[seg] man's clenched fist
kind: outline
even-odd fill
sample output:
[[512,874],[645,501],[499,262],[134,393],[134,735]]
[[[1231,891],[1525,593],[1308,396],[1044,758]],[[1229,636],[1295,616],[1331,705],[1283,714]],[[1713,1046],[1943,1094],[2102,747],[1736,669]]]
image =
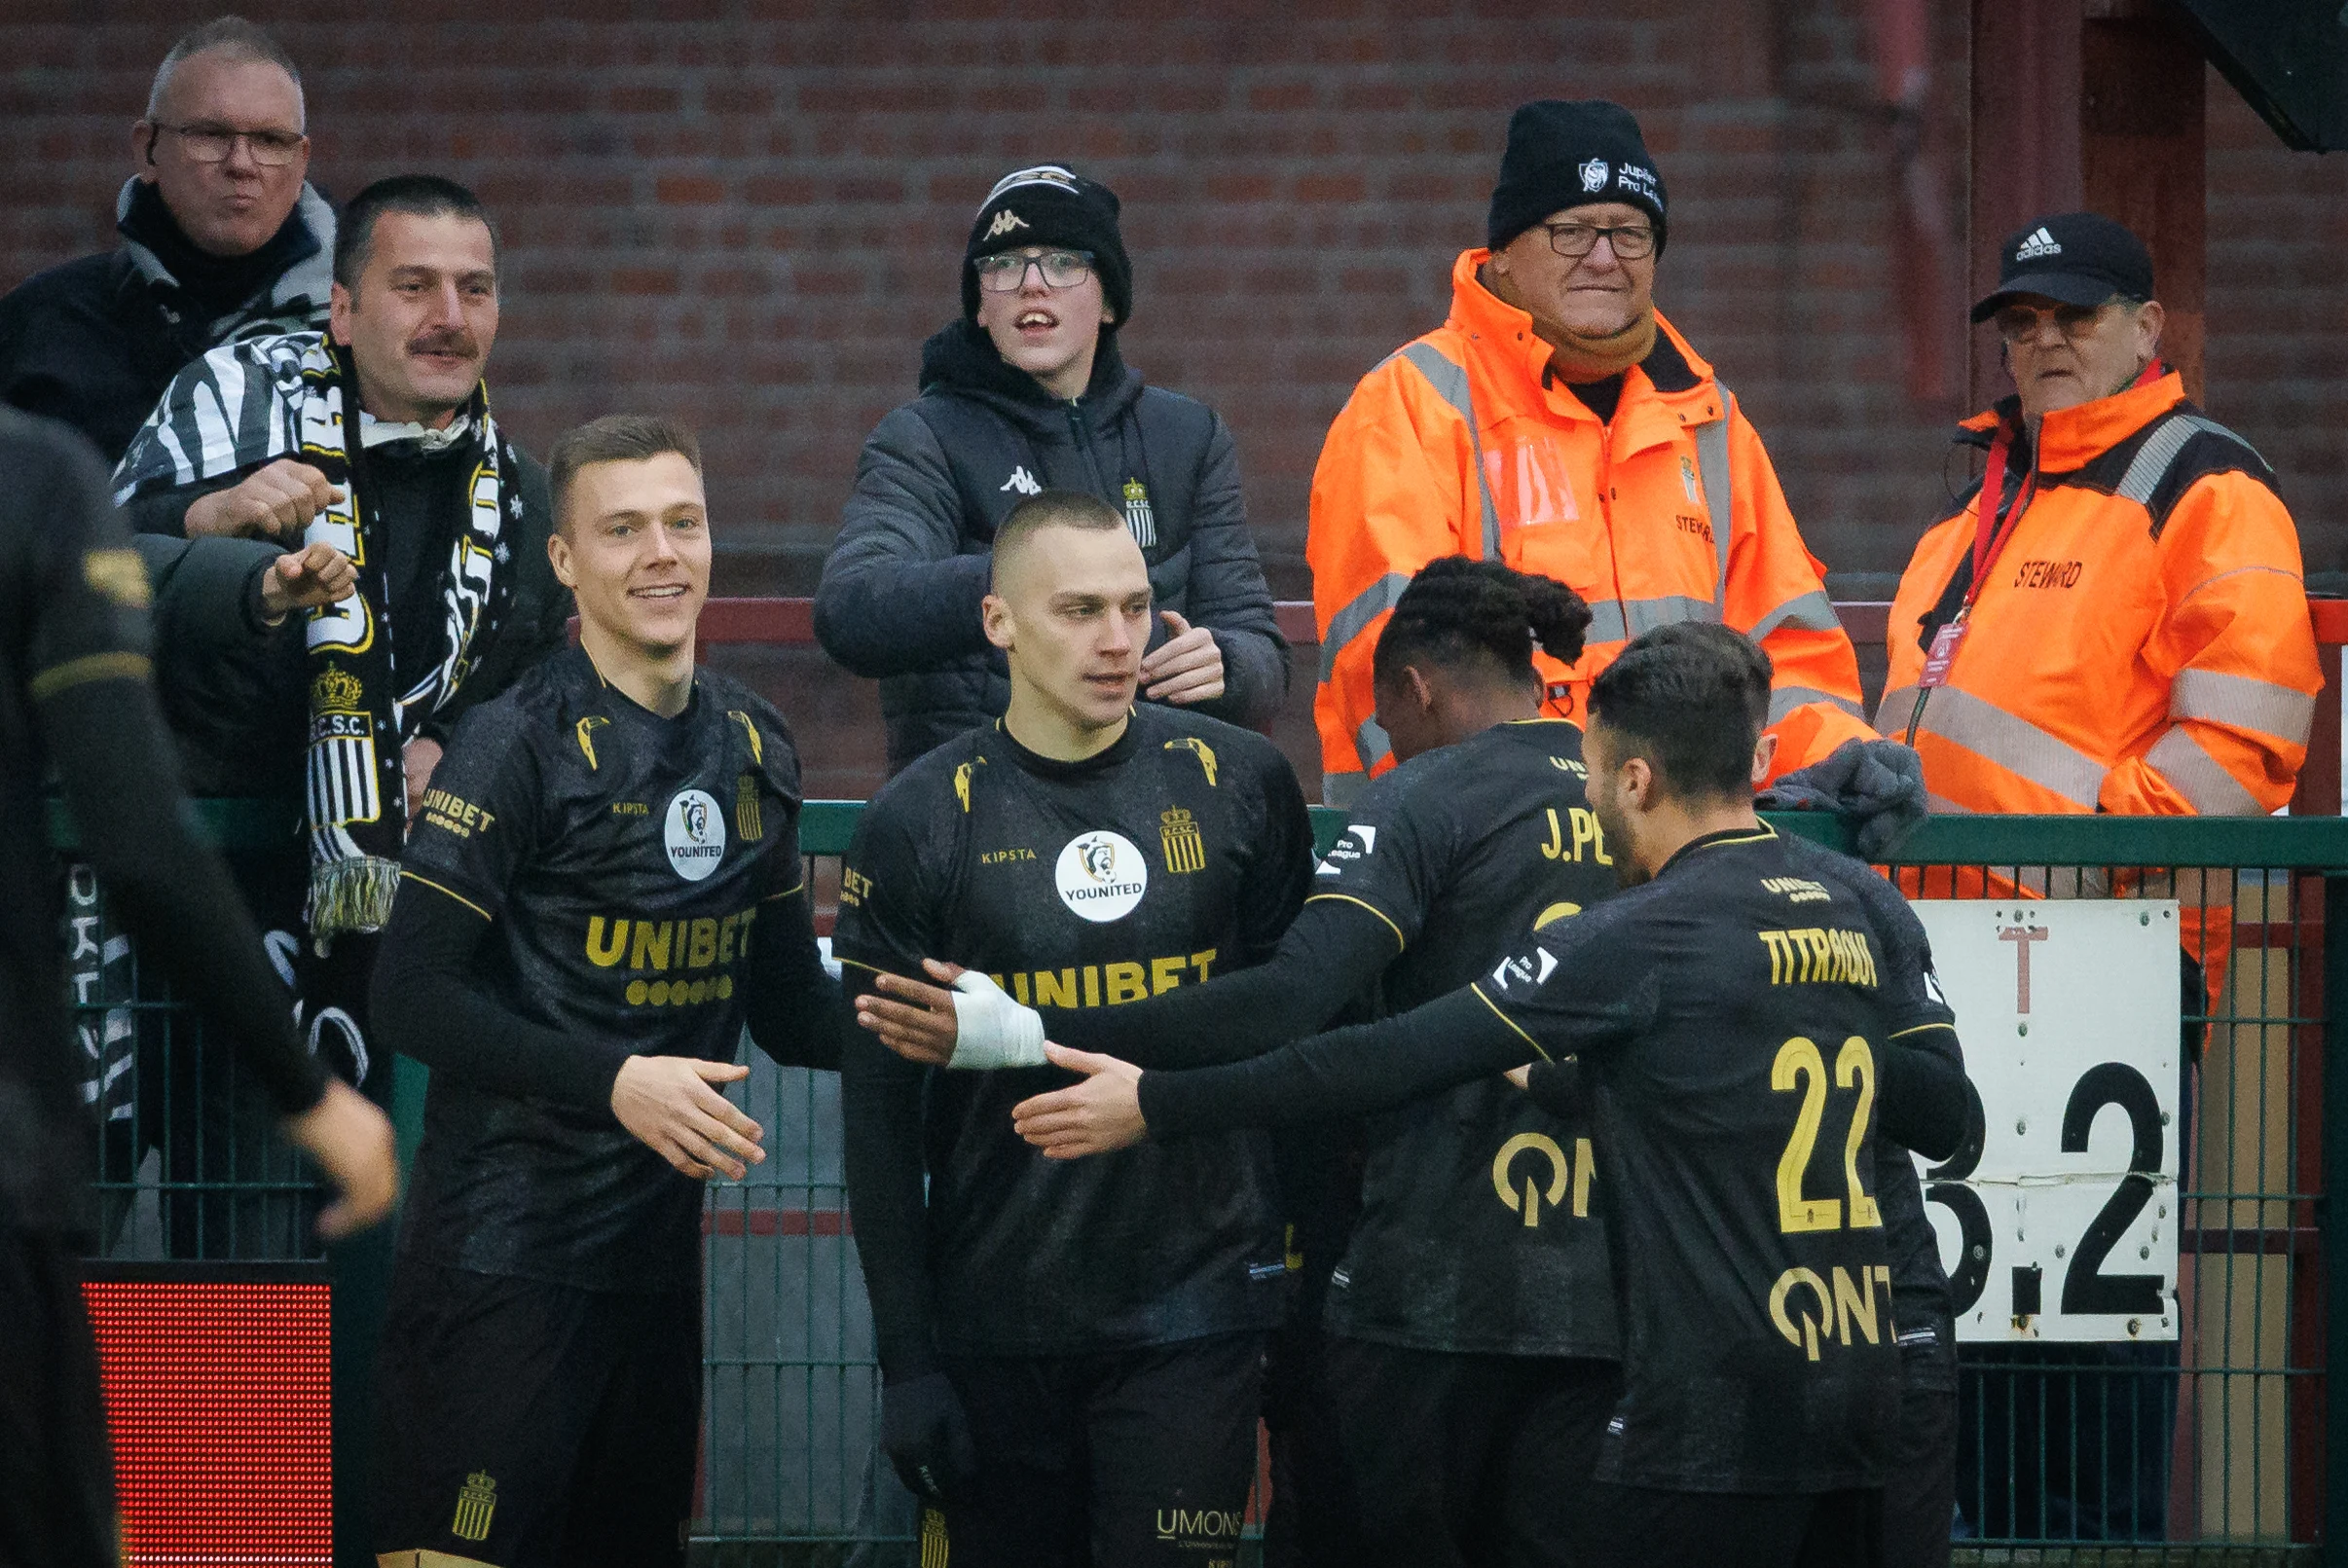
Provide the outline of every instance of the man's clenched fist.
[[275,626],[293,610],[318,607],[345,600],[355,590],[356,567],[349,558],[330,545],[319,541],[289,551],[273,562],[262,574],[260,597],[264,619]]
[[228,489],[202,495],[189,505],[183,529],[187,536],[224,535],[273,538],[288,542],[296,541],[310,520],[345,494],[316,467],[287,457],[268,464]]

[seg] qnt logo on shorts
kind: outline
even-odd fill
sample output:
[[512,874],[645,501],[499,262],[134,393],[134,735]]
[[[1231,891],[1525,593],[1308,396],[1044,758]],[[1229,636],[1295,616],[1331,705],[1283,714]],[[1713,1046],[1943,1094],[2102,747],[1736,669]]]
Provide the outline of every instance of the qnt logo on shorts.
[[673,797],[665,815],[664,841],[667,857],[679,876],[688,882],[700,882],[716,870],[723,857],[726,845],[725,820],[716,799],[705,790],[687,789]]

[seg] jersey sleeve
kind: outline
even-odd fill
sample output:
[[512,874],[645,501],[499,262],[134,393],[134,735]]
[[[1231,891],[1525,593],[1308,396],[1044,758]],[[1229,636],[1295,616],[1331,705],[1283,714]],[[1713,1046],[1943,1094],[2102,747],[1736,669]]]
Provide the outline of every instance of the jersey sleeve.
[[920,960],[942,950],[943,911],[931,887],[917,833],[885,793],[861,818],[842,864],[839,909],[833,936],[833,955],[854,970],[894,972],[926,979]]
[[1660,988],[1638,918],[1642,900],[1630,894],[1538,932],[1530,943],[1501,959],[1468,989],[1520,1035],[1529,1050],[1546,1059],[1601,1054],[1619,1047],[1651,1026],[1661,1007]]
[[813,904],[800,845],[799,814],[794,800],[766,853],[756,956],[750,972],[745,1021],[754,1044],[781,1065],[837,1070],[842,1039],[853,1026],[841,985],[825,968],[816,940]]
[[1313,875],[1314,848],[1309,813],[1293,771],[1283,756],[1266,743],[1260,743],[1265,754],[1258,772],[1264,818],[1261,852],[1250,872],[1249,885],[1242,895],[1237,965],[1259,965],[1271,957],[1303,902]]
[[50,479],[48,501],[23,509],[37,524],[24,529],[12,546],[28,554],[20,580],[31,586],[21,602],[30,617],[26,668],[32,697],[37,703],[92,680],[127,676],[143,679],[149,675],[147,611],[150,596],[147,572],[111,507],[104,503],[105,478],[93,456],[60,442],[55,444],[55,473],[29,475],[35,490]]
[[1335,900],[1355,904],[1375,915],[1391,930],[1399,952],[1408,949],[1421,934],[1428,908],[1444,885],[1457,839],[1446,813],[1443,820],[1427,821],[1431,803],[1423,791],[1411,798],[1420,774],[1405,768],[1373,780],[1352,811],[1345,831],[1316,868],[1307,901]]
[[1884,1020],[1880,1056],[1882,1085],[1878,1114],[1880,1129],[1898,1143],[1930,1158],[1946,1158],[1964,1138],[1970,1104],[1956,1019],[1934,971],[1928,936],[1914,909],[1889,880],[1857,862],[1835,857],[1828,864],[1839,882],[1858,897],[1878,946],[1878,1004]]
[[402,860],[404,874],[464,903],[485,919],[498,919],[515,875],[535,842],[543,810],[543,779],[534,750],[515,725],[513,706],[502,703],[476,709],[459,723],[421,803]]

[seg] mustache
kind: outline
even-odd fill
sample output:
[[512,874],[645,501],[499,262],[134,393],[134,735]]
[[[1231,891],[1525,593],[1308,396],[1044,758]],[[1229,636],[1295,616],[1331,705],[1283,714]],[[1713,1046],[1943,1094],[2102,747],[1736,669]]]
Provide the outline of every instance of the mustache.
[[454,353],[469,358],[479,358],[478,345],[469,332],[446,329],[440,329],[422,334],[408,342],[407,348],[410,353]]

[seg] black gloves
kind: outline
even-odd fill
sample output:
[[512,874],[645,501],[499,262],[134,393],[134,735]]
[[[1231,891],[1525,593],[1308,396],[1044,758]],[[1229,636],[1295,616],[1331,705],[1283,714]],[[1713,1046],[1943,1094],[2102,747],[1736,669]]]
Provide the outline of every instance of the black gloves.
[[1762,810],[1822,810],[1835,812],[1851,824],[1858,857],[1871,860],[1887,856],[1928,814],[1921,759],[1915,750],[1897,742],[1879,740],[1846,742],[1820,763],[1785,774],[1757,796],[1755,805]]
[[944,1371],[930,1371],[883,1385],[881,1443],[906,1489],[935,1504],[974,1475],[978,1464],[975,1447],[961,1402]]

